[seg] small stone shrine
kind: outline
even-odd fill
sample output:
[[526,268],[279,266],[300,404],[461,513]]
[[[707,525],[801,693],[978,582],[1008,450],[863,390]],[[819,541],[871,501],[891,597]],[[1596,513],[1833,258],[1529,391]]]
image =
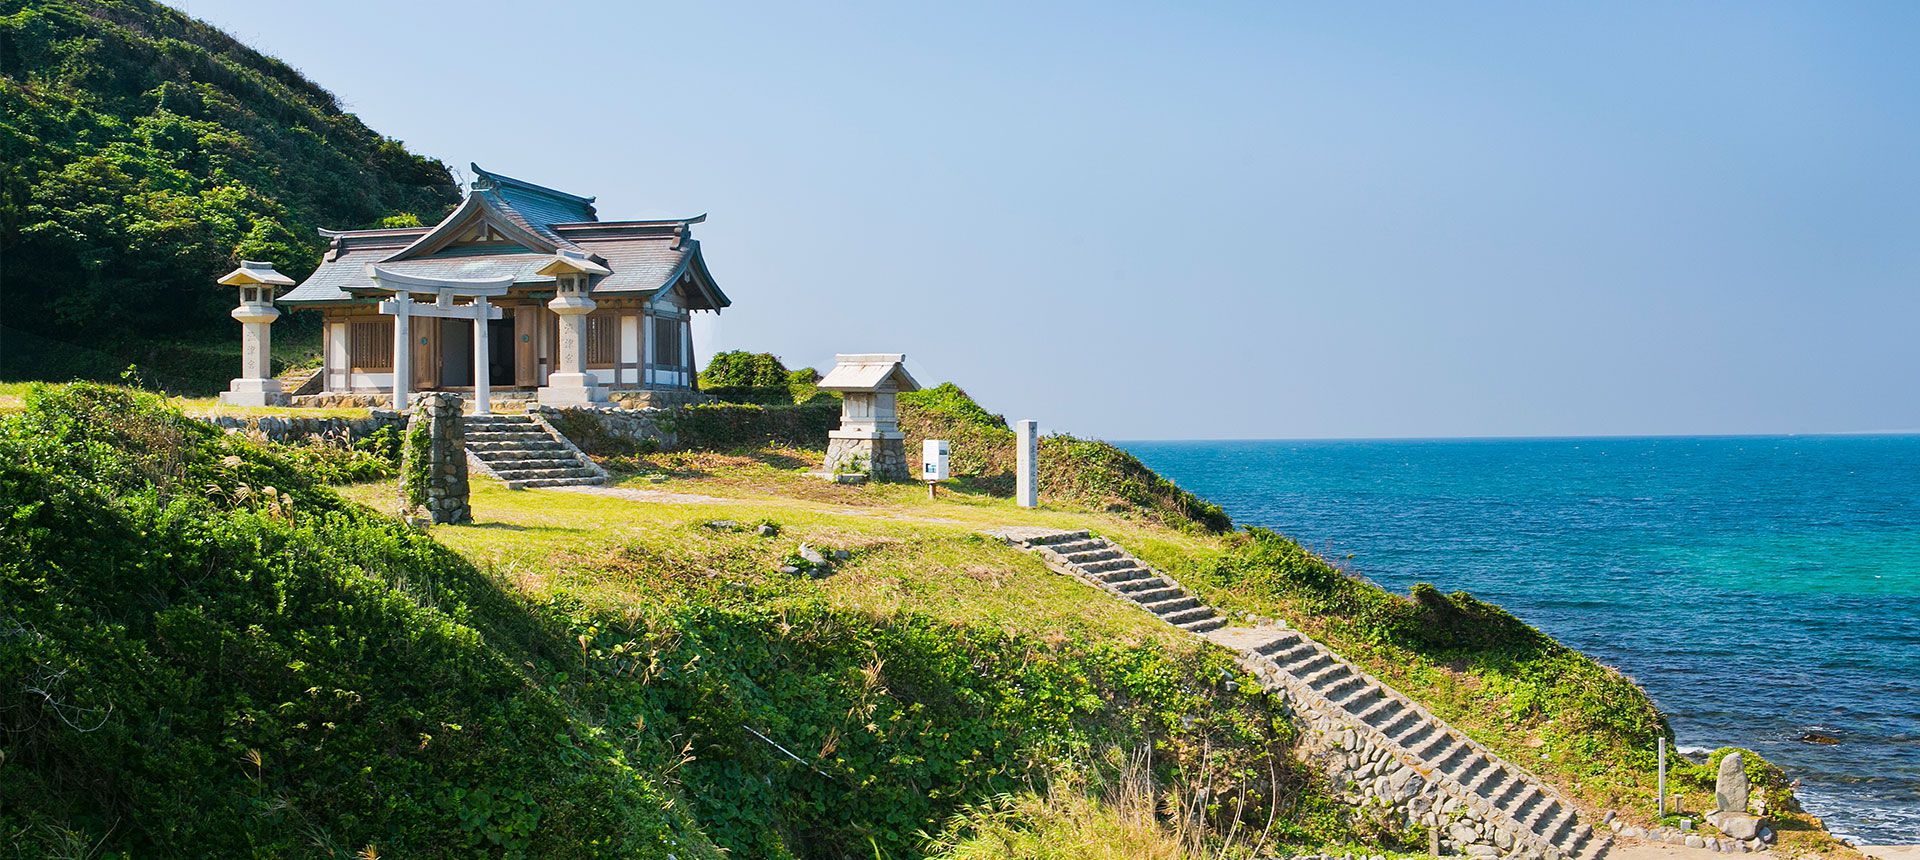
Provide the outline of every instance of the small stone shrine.
[[449,392],[427,392],[413,397],[411,415],[404,438],[401,484],[402,501],[409,509],[422,509],[433,524],[467,522],[471,520],[470,491],[460,396]]
[[905,481],[911,478],[904,447],[904,435],[898,427],[896,394],[921,389],[904,367],[905,354],[836,354],[836,364],[818,385],[819,389],[843,393],[843,407],[840,428],[830,432],[822,475],[830,480],[864,479]]
[[1744,756],[1738,752],[1732,752],[1721,759],[1718,769],[1714,795],[1716,808],[1706,816],[1709,822],[1731,837],[1742,840],[1753,839],[1758,835],[1763,823],[1759,817],[1748,814],[1751,786],[1744,767]]
[[220,401],[229,405],[250,406],[287,405],[289,399],[271,370],[270,325],[282,315],[274,305],[276,288],[293,286],[294,281],[278,272],[270,262],[242,261],[241,266],[217,281],[220,285],[239,288],[239,303],[230,315],[243,323],[242,376],[231,381],[229,390],[220,394]]

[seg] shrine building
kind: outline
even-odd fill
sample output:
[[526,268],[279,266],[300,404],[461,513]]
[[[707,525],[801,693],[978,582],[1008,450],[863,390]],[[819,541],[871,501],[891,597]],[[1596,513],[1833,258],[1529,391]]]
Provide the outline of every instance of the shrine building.
[[[564,406],[670,397],[693,391],[696,353],[689,319],[697,311],[717,312],[731,304],[708,271],[691,228],[706,216],[663,220],[601,221],[590,199],[489,172],[473,165],[474,180],[459,206],[431,227],[322,231],[332,242],[320,267],[276,302],[292,310],[315,310],[324,324],[324,368],[312,388],[335,398],[358,395],[404,408],[410,394],[425,391],[459,391],[484,413],[491,396],[537,397],[544,404]],[[266,282],[243,275],[238,281],[244,292]]]

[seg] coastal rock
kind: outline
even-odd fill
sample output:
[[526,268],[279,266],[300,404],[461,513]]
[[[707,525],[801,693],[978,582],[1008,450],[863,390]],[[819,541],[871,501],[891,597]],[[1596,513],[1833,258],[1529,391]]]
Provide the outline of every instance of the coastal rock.
[[1722,759],[1719,766],[1715,789],[1716,811],[1723,813],[1745,813],[1750,792],[1750,785],[1744,769],[1744,759],[1740,752],[1732,752]]
[[1736,840],[1744,840],[1756,838],[1762,823],[1758,817],[1745,814],[1732,813],[1721,816],[1717,824],[1720,830]]
[[1690,848],[1702,848],[1706,847],[1705,839],[1696,834],[1688,834],[1685,839],[1685,845]]

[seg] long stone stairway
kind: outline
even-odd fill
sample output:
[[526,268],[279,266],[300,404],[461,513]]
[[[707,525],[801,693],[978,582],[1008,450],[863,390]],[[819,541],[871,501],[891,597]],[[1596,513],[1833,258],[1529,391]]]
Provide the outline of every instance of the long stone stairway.
[[1228,627],[1226,620],[1163,573],[1156,571],[1108,540],[1080,531],[1015,527],[992,534],[1041,555],[1051,569],[1073,576],[1238,654],[1238,663],[1261,680],[1266,690],[1282,694],[1309,726],[1302,746],[1308,757],[1323,764],[1360,799],[1405,812],[1408,818],[1431,827],[1454,853],[1480,857],[1502,856],[1548,860],[1598,860],[1606,855],[1612,840],[1580,820],[1575,807],[1537,777],[1495,755],[1397,691],[1300,632],[1283,626]]
[[511,489],[602,484],[607,474],[563,436],[532,415],[467,415],[464,420],[465,445],[472,462],[484,472],[500,479]]

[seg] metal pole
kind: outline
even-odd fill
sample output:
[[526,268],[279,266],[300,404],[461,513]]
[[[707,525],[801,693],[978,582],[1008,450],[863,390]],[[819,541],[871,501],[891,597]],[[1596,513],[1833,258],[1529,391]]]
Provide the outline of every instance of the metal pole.
[[1657,816],[1663,818],[1666,814],[1665,791],[1667,770],[1666,757],[1666,741],[1664,736],[1659,736],[1658,741]]

